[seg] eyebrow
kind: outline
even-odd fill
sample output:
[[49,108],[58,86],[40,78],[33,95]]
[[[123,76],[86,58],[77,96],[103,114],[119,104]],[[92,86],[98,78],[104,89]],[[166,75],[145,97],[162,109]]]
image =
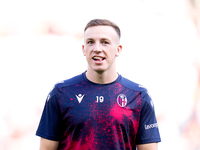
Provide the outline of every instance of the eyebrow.
[[107,40],[112,41],[108,38],[103,38],[100,40]]
[[[108,38],[102,38],[100,39],[101,41],[104,40],[102,41],[107,40],[112,41]],[[94,40],[94,38],[87,38],[86,41]]]
[[95,40],[92,38],[87,38],[86,41]]

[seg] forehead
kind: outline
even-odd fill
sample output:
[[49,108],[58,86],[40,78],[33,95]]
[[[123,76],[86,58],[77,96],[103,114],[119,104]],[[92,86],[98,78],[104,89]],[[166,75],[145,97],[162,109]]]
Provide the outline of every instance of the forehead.
[[85,32],[84,37],[85,39],[92,38],[108,38],[112,40],[118,39],[119,37],[117,33],[114,29],[113,27],[109,26],[96,26],[92,27],[89,27]]

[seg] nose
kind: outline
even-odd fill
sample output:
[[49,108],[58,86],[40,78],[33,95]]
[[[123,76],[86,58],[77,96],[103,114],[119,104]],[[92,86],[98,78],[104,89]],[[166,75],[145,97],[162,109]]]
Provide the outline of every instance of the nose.
[[96,43],[94,46],[94,47],[93,51],[97,53],[98,53],[102,51],[101,47],[99,43]]

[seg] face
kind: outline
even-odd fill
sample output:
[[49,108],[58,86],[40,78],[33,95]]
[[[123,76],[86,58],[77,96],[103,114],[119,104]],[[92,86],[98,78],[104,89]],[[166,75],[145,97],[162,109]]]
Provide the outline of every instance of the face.
[[105,71],[115,71],[115,59],[120,53],[122,49],[122,47],[123,46],[119,45],[119,37],[115,30],[112,27],[108,26],[93,26],[95,27],[90,27],[85,31],[84,38],[84,45],[82,46],[82,50],[85,57],[86,55],[86,57],[88,64],[88,71],[104,72]]

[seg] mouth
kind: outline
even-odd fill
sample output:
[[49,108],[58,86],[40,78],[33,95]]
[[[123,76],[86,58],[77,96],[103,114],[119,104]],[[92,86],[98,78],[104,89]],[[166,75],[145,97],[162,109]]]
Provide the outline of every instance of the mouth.
[[96,56],[92,58],[94,59],[92,60],[97,61],[101,61],[105,60],[105,58]]

